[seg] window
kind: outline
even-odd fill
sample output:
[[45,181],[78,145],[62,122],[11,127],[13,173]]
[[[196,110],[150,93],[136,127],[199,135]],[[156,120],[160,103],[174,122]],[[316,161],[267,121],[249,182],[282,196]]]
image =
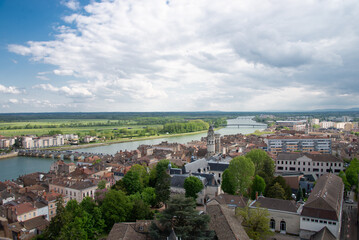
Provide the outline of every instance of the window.
[[270,229],[273,229],[274,231],[275,227],[275,221],[276,220],[272,219],[270,221]]
[[311,219],[311,222],[314,222],[314,219]]
[[76,196],[76,192],[74,192],[74,196]]
[[324,221],[324,224],[327,224],[327,221]]
[[33,214],[34,218],[36,215],[35,211]]
[[323,223],[323,220],[318,221],[321,223]]
[[283,167],[278,167],[278,170],[283,170]]
[[336,222],[331,223],[334,225],[336,225]]
[[315,220],[315,222],[318,222],[318,220]]
[[286,222],[282,220],[280,223],[280,231],[282,232],[286,232]]
[[67,196],[68,192],[66,189],[66,194]]
[[303,163],[304,167],[306,165],[304,161]]
[[50,214],[53,214],[53,210],[51,210]]

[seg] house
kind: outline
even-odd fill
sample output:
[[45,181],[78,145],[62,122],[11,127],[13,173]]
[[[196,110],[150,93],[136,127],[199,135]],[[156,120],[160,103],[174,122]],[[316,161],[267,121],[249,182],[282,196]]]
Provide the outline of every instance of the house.
[[236,195],[232,195],[224,193],[219,195],[214,198],[211,199],[207,204],[207,206],[217,204],[224,205],[228,208],[230,209],[234,209],[239,208],[237,207],[244,208],[247,204],[249,199],[246,198],[242,196]]
[[74,183],[68,182],[63,182],[59,181],[61,182],[51,183],[49,185],[49,190],[52,191],[63,194],[70,198],[71,201],[71,199],[75,199],[80,203],[85,197],[89,197],[94,198],[95,190],[97,189],[97,185],[93,183],[90,181],[79,181]]
[[32,219],[21,222],[16,222],[9,225],[9,230],[11,231],[13,240],[14,239],[30,239],[43,232],[49,224],[49,221],[44,218],[44,216],[37,216],[39,217],[32,218]]
[[148,238],[149,228],[153,221],[149,220],[137,220],[136,222],[118,223],[114,224],[107,238],[107,240],[119,240],[117,239],[126,240],[147,240]]
[[8,207],[7,212],[7,219],[14,222],[17,221],[24,221],[37,217],[36,211],[37,212],[36,208],[30,203],[29,202],[25,202],[23,203],[22,203],[14,205]]
[[66,196],[62,194],[54,192],[45,192],[43,196],[44,199],[47,204],[48,212],[47,216],[47,220],[51,221],[52,218],[56,216],[56,210],[57,208],[56,203],[58,198],[61,197],[63,198],[64,204],[65,206],[69,200],[69,197]]
[[276,173],[282,173],[299,172],[305,174],[312,174],[318,178],[324,174],[331,172],[338,174],[340,171],[344,170],[344,161],[330,154],[324,154],[302,153],[279,153],[275,161],[276,165]]
[[254,201],[250,204],[250,208],[263,208],[268,209],[270,221],[270,229],[274,232],[278,232],[284,234],[299,235],[300,231],[300,213],[302,209],[302,205],[296,203],[295,201],[264,197],[260,196]]
[[[197,175],[193,174],[193,176],[195,176],[199,178],[204,186],[204,188],[198,193],[197,204],[199,204],[204,205],[208,199],[212,198],[218,195],[220,190],[220,186],[219,186],[214,178],[214,176],[210,174],[199,174]],[[171,175],[171,186],[170,188],[171,194],[185,194],[184,183],[186,178],[190,176],[189,174],[173,174],[175,175]]]
[[310,239],[311,236],[325,227],[338,239],[340,235],[342,216],[343,199],[344,185],[341,178],[332,173],[328,173],[320,177],[317,182],[303,208],[300,219],[300,237],[303,239]]
[[238,240],[236,239],[244,240],[248,240],[250,239],[247,234],[243,228],[239,219],[235,215],[234,211],[225,207],[225,206],[218,204],[214,204],[206,206],[206,212],[210,217],[210,221],[209,228],[215,231],[216,236],[218,240]]

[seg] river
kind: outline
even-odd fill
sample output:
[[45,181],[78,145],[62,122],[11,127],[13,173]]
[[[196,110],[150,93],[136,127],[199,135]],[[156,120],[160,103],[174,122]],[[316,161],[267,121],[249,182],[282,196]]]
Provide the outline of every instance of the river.
[[[54,159],[30,157],[14,157],[0,160],[0,181],[3,181],[7,179],[14,179],[21,175],[39,171],[48,172]],[[187,143],[193,140],[199,140],[208,134],[206,133],[200,133],[198,134],[158,138],[159,139],[153,139],[129,142],[119,143],[109,145],[90,148],[78,149],[73,151],[80,152],[102,153],[107,154],[114,154],[118,151],[123,150],[135,150],[139,146],[143,144],[152,145],[157,144],[163,141],[183,143]],[[252,133],[257,130],[261,130],[265,129],[265,126],[240,126],[242,127],[234,126],[228,126],[215,132],[223,135],[231,135],[240,133],[245,134]],[[240,118],[227,120],[227,124],[257,124],[248,117],[242,117]]]

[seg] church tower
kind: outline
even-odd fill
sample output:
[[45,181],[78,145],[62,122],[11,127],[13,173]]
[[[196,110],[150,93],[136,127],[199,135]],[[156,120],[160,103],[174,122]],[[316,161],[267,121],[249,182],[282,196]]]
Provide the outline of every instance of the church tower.
[[213,128],[213,126],[212,124],[209,128],[207,138],[207,156],[209,157],[215,155],[215,136]]

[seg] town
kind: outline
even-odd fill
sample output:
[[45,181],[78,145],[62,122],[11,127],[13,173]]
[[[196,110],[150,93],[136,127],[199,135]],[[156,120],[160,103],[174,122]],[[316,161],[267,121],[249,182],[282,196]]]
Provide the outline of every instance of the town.
[[[0,182],[0,237],[15,239],[59,239],[156,239],[355,239],[357,235],[358,208],[356,204],[358,197],[359,150],[358,123],[347,117],[330,121],[320,121],[314,118],[306,119],[272,120],[272,115],[261,115],[256,117],[266,121],[268,127],[264,131],[251,134],[219,135],[211,125],[205,138],[185,144],[164,142],[154,145],[140,145],[135,151],[120,150],[115,155],[50,150],[46,148],[62,146],[78,140],[76,134],[46,136],[0,137],[0,148],[7,149],[20,142],[22,147],[15,152],[19,156],[54,158],[49,172],[37,172],[20,176],[16,179]],[[185,221],[173,221],[172,217],[187,214],[193,216]],[[188,213],[179,213],[180,209],[186,205]],[[87,143],[97,136],[84,136]]]

